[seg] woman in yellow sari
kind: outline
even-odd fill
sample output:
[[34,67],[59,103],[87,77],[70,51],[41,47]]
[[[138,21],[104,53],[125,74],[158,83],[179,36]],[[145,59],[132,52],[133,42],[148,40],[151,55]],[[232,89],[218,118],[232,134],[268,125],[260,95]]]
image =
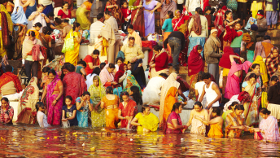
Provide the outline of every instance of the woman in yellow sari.
[[236,105],[233,112],[229,113],[226,118],[225,125],[225,137],[235,138],[239,138],[241,135],[242,131],[246,129],[244,125],[244,119],[242,118],[242,114],[244,111],[244,107],[241,105]]
[[13,23],[10,15],[7,11],[4,5],[0,4],[0,14],[1,12],[0,23],[1,28],[0,33],[0,56],[3,57],[7,54],[6,49],[4,49],[10,45],[9,33],[10,35],[13,31]]
[[258,123],[258,99],[260,95],[259,96],[260,90],[260,86],[258,82],[256,82],[256,78],[257,78],[256,74],[252,73],[249,77],[249,80],[242,83],[242,91],[244,91],[248,92],[252,99],[248,102],[245,102],[244,104],[244,108],[245,124],[248,126],[250,126],[254,124],[254,123]]
[[76,14],[77,22],[81,24],[81,29],[84,30],[89,30],[91,23],[88,19],[87,14],[91,9],[92,4],[92,0],[87,0],[89,1],[86,1],[77,9]]
[[65,62],[68,62],[74,65],[75,66],[77,65],[78,57],[79,53],[80,43],[82,39],[81,33],[79,32],[80,28],[80,24],[78,23],[74,23],[73,26],[73,30],[72,30],[69,32],[64,40],[66,41],[67,40],[70,38],[73,38],[73,37],[70,36],[74,36],[74,46],[74,50],[68,51],[65,52]]
[[100,107],[100,105],[102,98],[106,95],[106,91],[102,84],[100,79],[98,76],[94,76],[93,79],[93,83],[89,88],[90,97],[93,102],[94,109],[91,113],[92,127],[103,127],[106,125],[105,116],[105,110]]
[[113,129],[117,128],[118,120],[119,122],[118,115],[119,107],[118,109],[119,102],[119,98],[118,96],[113,94],[113,88],[110,86],[106,88],[106,95],[102,98],[101,103],[101,108],[105,108],[106,110],[106,126],[107,128],[111,128]]

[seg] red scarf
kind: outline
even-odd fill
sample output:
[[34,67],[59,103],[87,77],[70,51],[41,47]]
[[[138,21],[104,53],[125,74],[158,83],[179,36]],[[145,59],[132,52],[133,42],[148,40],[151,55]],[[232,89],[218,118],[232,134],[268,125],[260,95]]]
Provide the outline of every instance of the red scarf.
[[2,21],[1,19],[2,26],[1,24],[2,30],[2,34],[3,46],[6,48],[10,46],[10,40],[9,35],[8,24],[7,17],[5,13],[5,12],[2,11],[1,13],[1,17]]
[[114,80],[115,82],[119,83],[119,78],[123,76],[124,72],[124,64],[122,64],[119,66],[119,70],[116,72]]
[[225,68],[229,69],[231,68],[231,64],[229,56],[231,55],[235,55],[239,56],[238,54],[234,53],[234,51],[232,47],[228,46],[227,45],[224,49],[224,53],[221,58],[219,64],[219,66]]
[[199,45],[196,45],[190,53],[190,55],[188,59],[188,76],[190,76],[196,74],[201,71],[204,71],[204,63],[202,58],[200,54],[199,52],[198,54],[197,47]]
[[6,84],[11,81],[13,81],[16,89],[17,89],[17,93],[20,93],[18,92],[22,91],[22,89],[21,84],[19,79],[16,75],[11,72],[7,72],[3,74],[0,78],[0,88]]

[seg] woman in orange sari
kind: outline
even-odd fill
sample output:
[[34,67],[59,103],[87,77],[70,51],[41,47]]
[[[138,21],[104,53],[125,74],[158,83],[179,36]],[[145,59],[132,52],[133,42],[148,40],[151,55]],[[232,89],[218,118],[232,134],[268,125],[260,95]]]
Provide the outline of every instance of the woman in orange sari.
[[165,98],[164,105],[164,110],[163,117],[165,121],[166,121],[168,117],[172,110],[173,106],[177,101],[177,93],[178,89],[175,87],[171,87],[168,91]]
[[119,120],[118,116],[119,108],[118,109],[119,102],[119,98],[118,96],[113,94],[113,88],[110,86],[106,88],[106,96],[103,97],[101,101],[101,108],[105,108],[106,110],[106,126],[107,128],[111,128],[113,129],[117,128],[117,124]]

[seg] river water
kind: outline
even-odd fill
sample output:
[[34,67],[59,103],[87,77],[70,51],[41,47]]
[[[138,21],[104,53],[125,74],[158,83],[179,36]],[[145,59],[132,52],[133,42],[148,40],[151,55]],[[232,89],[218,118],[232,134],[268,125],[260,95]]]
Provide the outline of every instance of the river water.
[[164,135],[160,132],[144,134],[122,130],[115,130],[113,131],[102,129],[80,128],[76,127],[67,128],[53,127],[45,129],[30,125],[5,126],[1,125],[0,128],[0,157],[101,157],[99,156],[108,157],[280,157],[280,144],[262,142],[254,140],[252,134],[247,134],[240,139],[218,138],[209,138],[191,134],[171,135]]

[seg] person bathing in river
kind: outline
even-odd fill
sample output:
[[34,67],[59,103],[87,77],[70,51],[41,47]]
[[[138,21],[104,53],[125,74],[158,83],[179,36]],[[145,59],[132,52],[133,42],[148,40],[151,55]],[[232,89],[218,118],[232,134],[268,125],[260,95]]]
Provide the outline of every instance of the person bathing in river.
[[39,125],[41,128],[46,128],[51,126],[48,124],[47,117],[45,114],[45,107],[43,103],[42,102],[38,102],[36,103],[37,115],[37,121]]
[[167,123],[165,129],[166,129],[165,133],[168,134],[179,134],[184,133],[184,129],[185,130],[189,127],[185,125],[182,125],[182,123],[179,113],[183,112],[182,111],[182,104],[178,102],[176,103],[174,103],[172,110],[167,119]]
[[66,96],[65,99],[65,106],[63,106],[62,111],[62,122],[67,121],[69,121],[70,126],[77,126],[78,124],[76,115],[77,113],[76,105],[72,105],[71,102],[72,104],[72,97],[70,96]]

